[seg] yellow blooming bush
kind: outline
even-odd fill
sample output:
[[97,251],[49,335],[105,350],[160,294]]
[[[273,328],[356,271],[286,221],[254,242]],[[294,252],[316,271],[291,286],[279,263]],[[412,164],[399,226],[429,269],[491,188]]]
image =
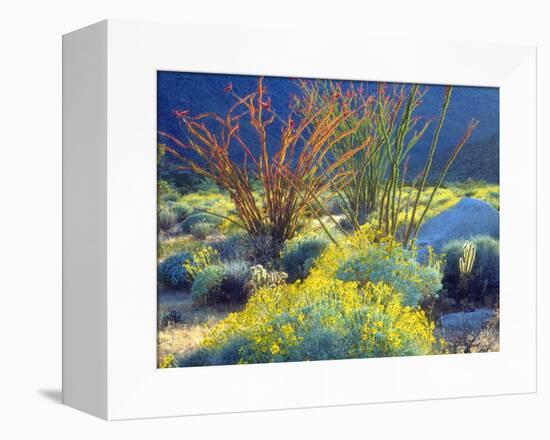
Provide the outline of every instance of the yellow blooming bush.
[[[391,238],[384,239],[374,244],[372,228],[364,227],[360,232],[343,244],[343,252],[338,250],[330,252],[325,257],[331,256],[332,260],[331,266],[323,265],[323,271],[330,271],[331,275],[344,281],[356,281],[363,284],[369,281],[375,283],[384,282],[399,292],[403,304],[409,306],[417,306],[424,300],[437,296],[442,287],[441,281],[442,275],[440,269],[431,258],[428,264],[422,264],[417,261],[417,255],[415,250],[405,249],[398,242]],[[337,271],[332,274],[335,266]]]
[[330,245],[317,261],[304,281],[262,288],[253,294],[242,311],[231,314],[215,326],[203,341],[201,349],[181,362],[185,365],[197,365],[274,362],[412,355],[419,355],[433,353],[435,341],[433,334],[434,325],[419,307],[403,305],[403,294],[385,282],[339,280],[336,276],[339,267],[354,254],[370,246],[385,249],[399,245],[389,240],[374,242],[374,233],[366,228],[353,236],[342,240],[339,246]]
[[163,369],[168,368],[174,368],[178,366],[177,362],[172,354],[168,354],[159,364],[159,368]]
[[194,192],[181,196],[178,202],[181,204],[185,204],[200,212],[201,211],[207,211],[224,215],[231,213],[234,209],[230,199],[227,195],[214,192]]

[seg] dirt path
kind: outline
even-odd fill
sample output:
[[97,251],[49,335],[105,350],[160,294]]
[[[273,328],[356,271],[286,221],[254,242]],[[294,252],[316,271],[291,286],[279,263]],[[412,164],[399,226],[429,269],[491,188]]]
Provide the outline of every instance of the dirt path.
[[239,310],[232,306],[225,306],[221,305],[197,309],[193,307],[190,293],[161,290],[159,294],[158,305],[158,319],[160,324],[165,316],[174,311],[181,321],[159,328],[158,337],[157,357],[159,364],[167,355],[171,354],[176,358],[189,353],[197,348],[201,341],[211,328],[230,313]]

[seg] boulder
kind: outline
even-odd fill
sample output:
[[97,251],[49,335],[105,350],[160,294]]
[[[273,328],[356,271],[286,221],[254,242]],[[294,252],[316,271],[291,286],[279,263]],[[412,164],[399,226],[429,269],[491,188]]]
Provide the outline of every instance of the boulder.
[[448,242],[454,240],[466,240],[478,235],[486,235],[499,239],[499,212],[486,202],[475,198],[462,198],[459,202],[436,216],[424,222],[418,232],[416,244],[420,249],[430,245],[437,252],[441,251],[442,247]]
[[457,334],[462,335],[479,333],[482,329],[483,330],[494,315],[494,311],[487,308],[483,308],[468,312],[459,312],[442,315],[440,319],[440,325],[443,335],[453,336]]

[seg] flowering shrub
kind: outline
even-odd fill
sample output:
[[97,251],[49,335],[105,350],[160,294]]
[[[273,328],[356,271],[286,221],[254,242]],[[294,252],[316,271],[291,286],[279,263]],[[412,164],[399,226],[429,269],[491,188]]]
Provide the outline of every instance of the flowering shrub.
[[425,298],[436,297],[441,287],[441,274],[438,269],[429,265],[423,265],[416,261],[416,253],[406,249],[392,242],[384,242],[377,246],[373,245],[358,249],[344,261],[340,263],[336,272],[336,277],[344,281],[357,281],[364,284],[369,281],[374,283],[383,282],[391,286],[403,296],[402,300],[405,305],[416,306]]
[[[219,193],[216,188],[211,188],[205,191],[196,190],[181,197],[178,202],[192,207],[195,211],[200,213],[205,211],[218,214],[227,215],[233,210],[233,206],[228,195]],[[212,185],[211,181],[205,179],[204,184]]]
[[162,361],[159,366],[159,368],[163,369],[168,368],[174,368],[178,366],[177,362],[172,354],[168,354]]
[[184,266],[184,264],[192,259],[192,254],[186,252],[182,252],[167,258],[159,264],[157,273],[158,281],[167,287],[178,289],[184,288],[189,286],[191,281],[190,275]]
[[215,326],[203,341],[201,349],[188,359],[182,359],[183,365],[249,363],[391,356],[417,355],[433,353],[435,341],[433,334],[434,325],[419,307],[404,304],[405,295],[386,282],[377,282],[339,279],[335,276],[338,269],[349,256],[371,246],[380,248],[387,251],[391,243],[387,241],[381,244],[373,243],[370,231],[361,231],[351,237],[344,239],[340,246],[330,245],[317,261],[305,281],[261,288],[252,295],[241,312],[231,314]]
[[183,264],[186,270],[189,275],[190,279],[194,279],[199,273],[209,267],[213,266],[218,265],[220,261],[218,252],[214,249],[208,246],[206,247],[202,247],[194,251],[190,256]]

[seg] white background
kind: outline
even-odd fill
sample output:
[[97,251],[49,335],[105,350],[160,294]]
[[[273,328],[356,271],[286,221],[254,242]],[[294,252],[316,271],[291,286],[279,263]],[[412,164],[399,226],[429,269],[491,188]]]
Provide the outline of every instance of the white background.
[[61,353],[61,34],[107,17],[163,20],[226,24],[251,24],[267,26],[299,26],[304,23],[346,35],[412,36],[416,39],[433,39],[536,44],[539,48],[539,225],[548,225],[548,210],[542,199],[547,193],[547,178],[542,176],[549,159],[544,149],[546,139],[543,121],[547,120],[548,88],[544,80],[550,73],[548,62],[550,42],[544,2],[523,1],[508,7],[503,2],[473,1],[447,2],[448,8],[440,1],[321,2],[270,1],[261,6],[259,1],[155,1],[79,1],[38,1],[3,2],[1,9],[0,41],[2,65],[0,87],[1,166],[0,291],[0,437],[11,439],[39,436],[47,438],[192,438],[341,438],[352,437],[461,438],[467,437],[508,438],[547,438],[550,431],[548,413],[550,390],[548,386],[548,334],[545,318],[549,313],[545,292],[547,284],[542,277],[547,260],[543,249],[549,247],[547,227],[540,227],[539,234],[539,390],[538,395],[436,401],[337,408],[106,423],[60,405]]

